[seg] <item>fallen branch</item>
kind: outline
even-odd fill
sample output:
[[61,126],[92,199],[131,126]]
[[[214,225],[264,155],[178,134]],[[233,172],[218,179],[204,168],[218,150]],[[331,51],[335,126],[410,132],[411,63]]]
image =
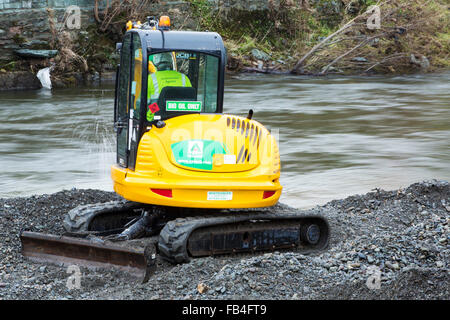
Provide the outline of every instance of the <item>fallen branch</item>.
[[[94,7],[94,17],[97,22],[97,23],[101,23],[99,16],[98,4],[98,0],[95,0]],[[109,4],[110,3],[107,3],[107,7]]]
[[256,73],[269,74],[287,74],[288,72],[281,71],[280,72],[279,67],[271,68],[267,68],[261,69],[253,67],[244,67],[240,70],[243,72],[247,72],[252,73],[252,72]]
[[329,69],[332,66],[340,60],[359,48],[365,45],[371,41],[372,40],[376,38],[382,37],[384,35],[375,35],[377,36],[370,37],[360,43],[345,53],[341,55],[336,58],[330,63],[322,69],[321,74],[325,74]]
[[391,55],[387,57],[386,57],[380,61],[379,61],[371,66],[362,73],[367,73],[367,72],[383,63],[384,63],[389,60],[396,59],[404,57],[407,57],[407,55],[403,53],[399,53]]
[[337,31],[330,35],[324,39],[310,50],[310,51],[301,58],[293,68],[290,73],[297,73],[297,70],[302,66],[303,62],[307,59],[319,49],[328,41],[349,28],[353,26],[353,23],[349,23]]

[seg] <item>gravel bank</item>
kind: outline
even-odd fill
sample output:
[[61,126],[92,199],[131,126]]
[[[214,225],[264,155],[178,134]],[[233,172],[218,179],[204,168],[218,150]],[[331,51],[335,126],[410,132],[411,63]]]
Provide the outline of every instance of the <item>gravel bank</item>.
[[95,190],[73,190],[26,198],[0,199],[0,299],[274,299],[450,299],[449,257],[450,185],[444,181],[429,181],[414,184],[404,189],[390,191],[376,190],[364,195],[355,195],[342,200],[334,200],[323,206],[310,209],[328,216],[332,234],[329,250],[318,254],[305,255],[295,252],[275,252],[253,256],[249,255],[195,259],[188,264],[174,266],[159,261],[157,271],[147,284],[140,284],[134,279],[118,271],[104,270],[94,271],[82,268],[81,288],[69,290],[66,285],[69,275],[66,268],[29,262],[21,256],[19,234],[22,229],[59,234],[63,232],[62,221],[65,212],[78,205],[119,199],[114,193]]

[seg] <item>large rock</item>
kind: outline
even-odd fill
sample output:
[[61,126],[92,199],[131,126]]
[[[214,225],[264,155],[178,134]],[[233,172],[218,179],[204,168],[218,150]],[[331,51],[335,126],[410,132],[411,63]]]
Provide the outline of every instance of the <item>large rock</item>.
[[426,56],[420,55],[411,54],[410,57],[410,62],[418,66],[423,70],[425,71],[426,70],[430,67],[430,63]]
[[270,58],[270,56],[266,53],[260,50],[256,49],[252,49],[251,52],[252,56],[257,60],[268,61]]
[[0,91],[13,90],[28,90],[39,89],[42,87],[40,82],[38,78],[31,72],[27,71],[19,71],[17,72],[8,72],[4,73],[0,72]]
[[50,45],[48,41],[41,40],[37,39],[29,41],[28,41],[24,43],[21,45],[23,49],[46,50],[50,49]]
[[22,49],[18,49],[13,51],[20,56],[25,58],[29,58],[46,59],[55,57],[58,53],[58,50],[42,50]]

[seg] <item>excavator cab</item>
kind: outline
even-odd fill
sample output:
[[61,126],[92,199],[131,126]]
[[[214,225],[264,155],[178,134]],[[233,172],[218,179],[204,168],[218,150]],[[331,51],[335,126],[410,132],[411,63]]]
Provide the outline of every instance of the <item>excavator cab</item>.
[[115,116],[114,120],[117,137],[117,162],[111,168],[115,191],[128,200],[148,204],[179,207],[210,208],[248,208],[272,206],[276,203],[281,194],[279,153],[275,139],[261,124],[251,119],[251,111],[247,118],[223,114],[224,77],[226,58],[226,52],[221,36],[214,32],[171,31],[167,24],[156,26],[150,22],[142,25],[130,23],[121,46],[121,60],[116,83]]
[[171,118],[188,114],[211,113],[222,113],[223,109],[224,75],[226,56],[224,45],[219,34],[211,32],[199,32],[171,31],[160,29],[154,30],[143,25],[127,31],[122,43],[118,45],[121,55],[116,84],[114,122],[117,135],[117,163],[124,168],[135,169],[138,144],[141,138],[147,130],[158,123],[163,126],[164,121]]

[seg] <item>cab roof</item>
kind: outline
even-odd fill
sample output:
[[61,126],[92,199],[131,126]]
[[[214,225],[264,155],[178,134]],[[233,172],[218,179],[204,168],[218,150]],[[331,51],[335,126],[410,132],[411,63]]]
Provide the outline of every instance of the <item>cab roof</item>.
[[137,31],[142,39],[147,45],[147,49],[157,50],[161,49],[166,50],[181,50],[204,51],[208,51],[210,52],[215,51],[224,52],[225,50],[221,36],[215,32],[173,31],[152,30],[138,29],[139,30],[134,29],[133,31]]

